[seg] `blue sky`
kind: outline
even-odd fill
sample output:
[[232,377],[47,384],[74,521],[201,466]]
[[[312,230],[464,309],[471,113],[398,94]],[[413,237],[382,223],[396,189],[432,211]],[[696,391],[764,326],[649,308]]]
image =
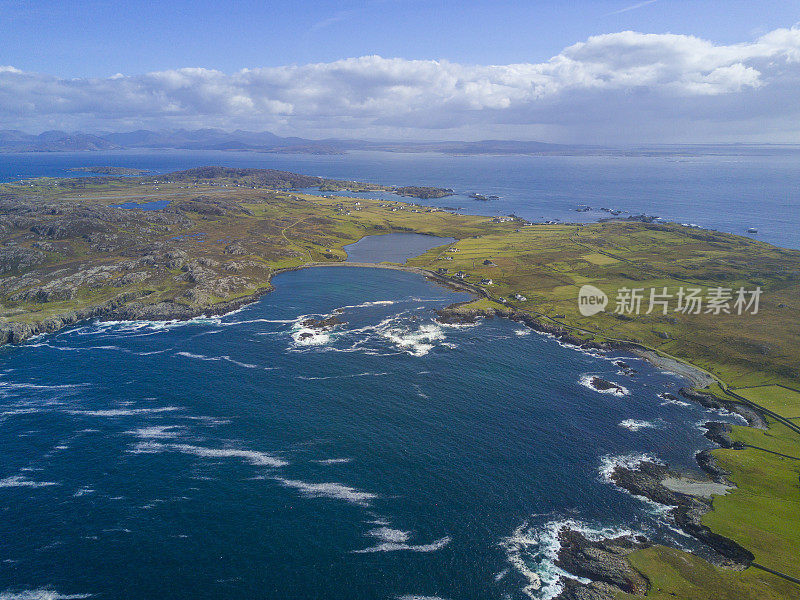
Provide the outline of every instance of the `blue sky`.
[[327,1],[246,1],[227,2],[202,0],[166,2],[118,1],[0,1],[0,62],[23,70],[48,73],[65,77],[96,77],[189,67],[203,67],[230,72],[245,68],[330,61],[373,54],[410,59],[447,59],[459,63],[498,64],[545,61],[564,48],[591,35],[628,30],[655,33],[691,34],[721,43],[736,43],[800,20],[800,2],[781,0],[675,1],[600,0],[592,1],[425,1],[421,0]]
[[401,0],[291,2],[219,1],[136,2],[0,0],[0,127],[34,132],[53,128],[96,131],[184,127],[243,128],[310,137],[437,139],[507,138],[586,143],[752,141],[800,142],[800,1],[744,1],[610,0],[563,2],[462,0],[458,2]]

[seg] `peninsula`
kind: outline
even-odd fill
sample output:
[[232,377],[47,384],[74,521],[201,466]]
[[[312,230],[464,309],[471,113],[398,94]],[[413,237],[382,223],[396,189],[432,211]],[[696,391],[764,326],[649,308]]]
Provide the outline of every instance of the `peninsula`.
[[[269,292],[274,274],[290,269],[340,263],[347,258],[343,247],[367,235],[410,232],[454,238],[458,241],[429,251],[404,265],[439,281],[474,291],[476,300],[444,310],[438,318],[452,322],[499,316],[513,319],[581,345],[632,348],[657,364],[692,375],[696,389],[683,391],[690,400],[742,412],[752,426],[709,427],[709,437],[721,446],[697,460],[713,480],[691,479],[656,466],[644,466],[640,472],[617,471],[613,477],[619,486],[671,505],[685,530],[708,543],[720,557],[717,561],[635,539],[595,546],[568,533],[562,563],[592,580],[590,584],[571,582],[563,591],[563,598],[670,597],[779,599],[800,595],[800,488],[800,253],[743,237],[678,225],[615,220],[594,224],[530,224],[519,218],[463,215],[405,200],[401,196],[423,199],[446,196],[453,190],[338,181],[278,171],[208,167],[162,175],[44,178],[0,185],[0,343],[17,343],[91,317],[166,320],[229,312]],[[576,303],[579,289],[588,283],[612,295],[617,289],[761,289],[758,313],[614,312],[614,306],[587,318]],[[394,192],[395,200],[333,196],[347,192]],[[591,569],[591,556],[612,557]]]

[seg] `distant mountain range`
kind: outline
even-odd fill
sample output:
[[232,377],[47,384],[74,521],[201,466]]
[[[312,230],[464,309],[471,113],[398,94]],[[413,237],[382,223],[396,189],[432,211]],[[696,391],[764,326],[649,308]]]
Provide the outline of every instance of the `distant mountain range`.
[[35,135],[16,130],[0,130],[0,152],[43,152],[112,150],[145,148],[158,149],[214,150],[325,154],[339,154],[352,150],[374,150],[404,152],[441,152],[453,154],[520,153],[571,153],[581,149],[586,150],[591,147],[569,146],[536,142],[490,140],[475,142],[377,142],[349,139],[336,139],[314,140],[295,137],[281,137],[269,132],[252,132],[239,130],[230,132],[218,129],[178,130],[161,131],[141,130],[119,133],[89,134],[80,132],[50,131]]
[[167,149],[263,152],[272,153],[342,154],[352,150],[368,150],[394,152],[436,152],[457,155],[494,154],[566,155],[624,155],[645,156],[771,154],[799,151],[797,145],[721,144],[666,145],[619,148],[584,145],[568,145],[529,141],[502,140],[417,142],[413,141],[385,141],[381,142],[350,139],[331,139],[315,140],[296,137],[281,137],[269,132],[254,132],[239,130],[229,132],[219,129],[200,129],[194,130],[176,129],[159,131],[141,130],[119,133],[90,134],[81,132],[49,131],[36,135],[16,130],[0,130],[0,152],[62,152],[137,149]]

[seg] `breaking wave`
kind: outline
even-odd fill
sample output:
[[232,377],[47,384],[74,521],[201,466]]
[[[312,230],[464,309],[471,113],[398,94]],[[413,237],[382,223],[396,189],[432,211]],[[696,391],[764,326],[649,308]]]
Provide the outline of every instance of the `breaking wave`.
[[680,400],[677,397],[670,393],[659,393],[658,396],[662,401],[661,404],[663,406],[670,405],[674,405],[684,407],[691,406],[688,402]]
[[637,469],[643,462],[653,462],[659,464],[662,462],[657,457],[650,453],[630,453],[619,455],[604,455],[601,459],[601,463],[599,467],[599,473],[602,480],[607,483],[614,483],[611,477],[616,467],[624,467],[633,470]]
[[258,368],[265,368],[258,365],[241,362],[234,359],[227,355],[217,356],[207,356],[184,351],[175,353],[179,356],[206,361],[226,361],[241,367],[253,369]]
[[445,336],[440,326],[435,324],[426,324],[419,326],[416,330],[406,327],[393,324],[394,319],[386,319],[376,327],[376,331],[384,338],[393,344],[399,349],[413,356],[422,357],[429,353],[434,347],[434,342],[443,340]]
[[608,527],[594,528],[575,519],[550,520],[541,527],[532,527],[526,522],[515,529],[511,536],[502,540],[500,545],[506,553],[506,557],[512,568],[524,581],[522,592],[533,600],[549,600],[557,596],[562,591],[561,578],[569,578],[588,583],[586,579],[568,573],[555,564],[561,547],[559,536],[562,530],[567,528],[580,532],[588,539],[595,540],[632,534],[630,530]]
[[184,432],[186,428],[181,426],[151,426],[139,428],[125,433],[144,439],[173,439],[180,436],[180,434]]
[[318,380],[341,379],[361,377],[378,376],[383,376],[389,374],[386,372],[362,372],[364,373],[349,374],[343,375],[321,376],[304,376],[300,375],[296,377],[298,379],[311,381]]
[[129,416],[134,416],[179,411],[183,408],[172,406],[167,407],[145,408],[126,408],[110,409],[88,410],[70,410],[64,411],[69,414],[79,416],[105,417],[109,418]]
[[654,428],[657,426],[655,424],[649,421],[632,419],[627,419],[620,422],[619,426],[634,432],[647,428]]
[[[400,541],[384,541],[368,548],[352,551],[355,553],[365,553],[386,552],[405,551],[425,553],[437,551],[447,546],[452,541],[448,535],[428,544],[410,544]],[[407,540],[408,532],[398,532],[405,535]],[[388,530],[394,532],[399,530]]]
[[608,381],[608,382],[592,374],[586,374],[581,377],[579,381],[581,385],[599,393],[615,395],[621,397],[629,394],[629,390],[623,386],[613,382]]

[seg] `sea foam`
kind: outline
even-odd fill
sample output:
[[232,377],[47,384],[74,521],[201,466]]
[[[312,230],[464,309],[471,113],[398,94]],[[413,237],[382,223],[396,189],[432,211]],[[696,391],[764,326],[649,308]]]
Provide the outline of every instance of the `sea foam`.
[[601,463],[599,469],[599,473],[602,480],[608,483],[614,483],[611,477],[616,467],[622,467],[633,470],[637,469],[643,462],[653,462],[661,465],[660,460],[652,454],[648,453],[630,453],[618,455],[604,455],[601,459]]
[[186,444],[164,443],[148,441],[136,444],[130,452],[134,453],[143,454],[173,451],[204,458],[238,458],[255,466],[280,467],[288,465],[287,461],[259,451],[239,449],[217,448],[209,448]]
[[428,544],[411,544],[407,543],[410,536],[410,532],[384,527],[369,531],[367,535],[378,538],[381,542],[373,546],[358,550],[352,551],[355,553],[364,553],[387,552],[405,551],[425,553],[437,551],[447,546],[452,539],[448,536],[443,537]]
[[631,419],[627,419],[620,422],[619,426],[634,432],[647,428],[654,428],[657,426],[653,423],[648,421],[643,420]]
[[58,483],[46,481],[35,481],[27,478],[21,475],[16,475],[0,479],[0,488],[7,487],[16,487],[39,488],[59,485]]
[[298,480],[294,480],[282,478],[274,478],[284,486],[298,490],[303,495],[309,498],[326,498],[343,500],[357,505],[368,506],[370,502],[378,497],[377,495],[369,492],[361,491],[349,486],[339,483],[332,482],[318,483],[311,483]]
[[92,597],[94,594],[62,594],[51,588],[38,588],[29,590],[19,590],[15,591],[9,590],[0,592],[0,600],[78,600]]
[[511,566],[526,582],[521,591],[532,600],[549,600],[555,597],[562,591],[561,578],[565,577],[588,583],[587,579],[576,576],[555,565],[561,546],[559,535],[565,527],[580,532],[588,539],[595,540],[631,534],[630,530],[608,527],[592,527],[582,522],[572,519],[550,520],[541,527],[531,527],[527,522],[520,525],[509,537],[502,540],[500,545],[505,550],[507,559]]

